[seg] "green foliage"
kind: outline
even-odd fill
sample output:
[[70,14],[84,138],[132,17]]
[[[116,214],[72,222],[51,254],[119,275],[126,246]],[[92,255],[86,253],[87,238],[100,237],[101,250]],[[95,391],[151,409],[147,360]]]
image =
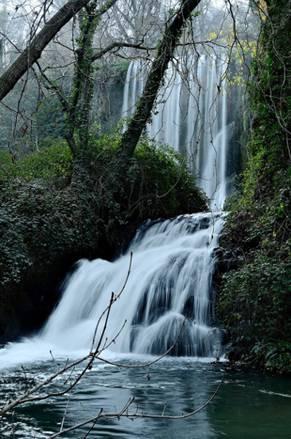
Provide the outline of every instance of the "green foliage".
[[206,206],[206,202],[200,190],[196,187],[194,177],[188,172],[186,164],[181,155],[177,154],[173,150],[162,145],[157,145],[145,138],[141,139],[132,158],[128,161],[124,161],[119,149],[120,143],[120,135],[116,133],[112,135],[105,134],[97,140],[91,140],[89,148],[86,152],[86,160],[93,178],[100,178],[101,174],[107,199],[100,202],[106,206],[110,198],[116,200],[111,204],[117,203],[118,208],[112,216],[117,218],[120,214],[119,210],[124,208],[129,212],[133,212],[142,219],[147,211],[147,217],[166,216],[173,216],[180,212],[190,212],[204,210]]
[[[119,208],[111,215],[118,217],[121,209],[147,211],[149,216],[163,215],[168,216],[184,210],[189,211],[205,210],[206,203],[200,191],[196,188],[194,178],[188,171],[182,156],[176,153],[172,149],[157,145],[145,138],[141,140],[132,159],[128,162],[122,176],[122,182],[117,182],[120,177],[120,170],[125,160],[121,158],[119,149],[120,135],[116,133],[111,135],[106,134],[97,139],[91,137],[88,149],[84,151],[82,158],[86,163],[87,171],[94,180],[102,178],[104,182],[104,193],[100,202],[104,207],[108,205],[111,197],[119,200],[111,203]],[[48,181],[60,177],[69,177],[72,172],[73,161],[71,152],[65,142],[48,139],[48,146],[43,147],[40,151],[29,154],[14,162],[10,154],[5,151],[1,152],[0,183],[11,181],[16,178],[27,182],[39,179]]]
[[102,69],[103,76],[104,78],[104,74],[107,74],[107,78],[110,77],[108,78],[114,77],[118,79],[123,83],[125,79],[129,64],[129,61],[126,59],[122,59],[118,62],[114,62],[114,64],[101,64],[100,68]]
[[151,192],[156,194],[161,203],[163,203],[163,198],[166,198],[168,205],[174,209],[178,203],[185,204],[186,209],[189,204],[186,200],[191,200],[191,196],[196,204],[201,197],[202,202],[195,206],[195,210],[204,210],[205,206],[202,195],[195,185],[195,179],[189,172],[186,165],[185,159],[171,148],[167,148],[162,145],[158,147],[146,140],[142,140],[139,144],[135,152],[135,159],[140,167],[139,173],[144,174],[147,179],[147,191]]
[[271,343],[263,343],[257,342],[250,352],[250,358],[255,357],[257,362],[260,366],[265,368],[267,371],[272,372],[284,374],[288,373],[289,375],[291,372],[291,343],[289,342],[276,340],[275,342]]
[[2,180],[3,181],[8,180],[16,176],[16,171],[12,156],[9,151],[8,151],[4,149],[0,149],[0,184]]
[[72,155],[70,150],[66,143],[61,141],[62,142],[56,143],[48,148],[43,149],[38,152],[26,156],[17,162],[17,175],[25,180],[31,180],[37,178],[39,178],[47,180],[56,177],[62,177],[70,175],[72,167]]
[[[263,252],[256,255],[253,261],[243,265],[239,270],[229,272],[224,277],[224,284],[220,299],[219,312],[225,316],[224,321],[227,328],[231,328],[232,332],[233,343],[241,350],[241,358],[246,361],[254,362],[257,366],[264,367],[269,370],[275,370],[283,372],[291,371],[291,363],[287,361],[291,354],[291,323],[290,319],[291,303],[290,299],[291,287],[290,281],[291,277],[291,265],[286,261],[281,261],[276,258],[267,257]],[[283,371],[281,363],[276,366],[276,358],[275,354],[280,352],[279,363],[283,362],[286,366]],[[269,346],[272,346],[272,358],[270,352]],[[282,350],[283,345],[289,349]]]
[[223,238],[220,243],[236,260],[231,269],[221,278],[218,313],[223,325],[229,329],[232,342],[231,352],[234,358],[242,360],[272,372],[291,373],[291,291],[290,287],[291,271],[290,261],[291,251],[291,181],[290,156],[286,128],[290,126],[291,116],[290,98],[291,90],[291,76],[287,74],[291,70],[288,40],[290,17],[290,11],[286,10],[287,3],[280,0],[272,0],[268,5],[268,17],[263,25],[255,61],[252,66],[253,77],[248,86],[252,110],[254,115],[252,129],[247,148],[248,155],[240,192],[234,196],[229,204],[230,214],[227,219]]
[[264,155],[265,151],[261,146],[261,141],[257,145],[257,150],[249,161],[247,166],[243,174],[243,182],[244,180],[243,188],[243,195],[240,200],[243,207],[251,206],[253,202],[255,196],[257,185],[258,175],[263,166],[265,158]]
[[[257,366],[282,373],[291,371],[289,363],[291,342],[291,266],[290,262],[291,250],[290,232],[291,228],[291,179],[289,173],[283,170],[277,176],[276,191],[259,199],[246,207],[246,194],[231,203],[231,212],[226,223],[224,236],[221,245],[232,252],[236,253],[236,266],[224,275],[221,283],[218,308],[218,314],[223,321],[223,325],[231,331],[233,350],[239,353],[238,357]],[[289,345],[289,350],[279,348],[284,343]],[[269,354],[270,350],[265,346],[272,346],[272,358]]]
[[65,177],[70,175],[72,167],[72,155],[70,150],[64,141],[55,142],[55,143],[48,147],[44,148],[39,151],[25,156],[21,159],[13,162],[11,155],[6,151],[0,152],[0,182],[5,182],[17,177],[22,180],[26,181],[30,181],[34,179],[40,179],[49,180],[58,177]]

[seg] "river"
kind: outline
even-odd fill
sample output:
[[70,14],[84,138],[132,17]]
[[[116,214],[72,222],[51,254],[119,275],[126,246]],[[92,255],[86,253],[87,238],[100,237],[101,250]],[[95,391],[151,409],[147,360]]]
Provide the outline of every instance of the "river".
[[[106,438],[185,439],[216,439],[221,438],[240,439],[286,439],[291,437],[291,379],[267,376],[262,374],[227,371],[225,364],[201,362],[188,358],[165,358],[148,368],[130,368],[131,364],[142,364],[145,357],[133,357],[121,358],[122,368],[96,363],[83,380],[68,396],[55,398],[24,406],[16,410],[13,415],[2,420],[0,426],[0,438],[49,438],[51,434],[58,431],[65,413],[64,429],[96,415],[102,407],[104,411],[118,412],[130,398],[134,398],[132,412],[156,414],[177,415],[184,414],[203,404],[212,394],[221,380],[223,382],[217,394],[208,406],[192,417],[180,420],[154,419],[141,419],[131,420],[127,418],[101,420],[93,429],[88,437],[97,439]],[[0,376],[0,397],[1,401],[17,395],[29,386],[42,380],[59,367],[56,361],[38,363],[20,368],[2,370]],[[65,438],[84,438],[91,424],[61,436]],[[49,389],[53,391],[61,389],[65,379],[60,377],[55,385]],[[79,372],[76,368],[69,379]]]

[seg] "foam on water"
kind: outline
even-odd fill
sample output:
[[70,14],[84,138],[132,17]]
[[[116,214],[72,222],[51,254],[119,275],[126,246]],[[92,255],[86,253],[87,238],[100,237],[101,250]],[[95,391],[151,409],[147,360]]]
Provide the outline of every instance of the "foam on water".
[[[91,261],[86,260],[80,261],[78,267],[69,280],[59,304],[40,333],[34,337],[24,339],[18,343],[9,343],[0,353],[0,361],[1,367],[38,360],[45,360],[54,357],[75,358],[89,352],[93,339],[96,323],[109,303],[112,292],[117,296],[126,280],[132,253],[132,262],[131,271],[123,292],[112,306],[104,338],[110,345],[105,355],[118,355],[126,353],[160,355],[173,346],[170,355],[213,358],[221,355],[220,331],[213,326],[213,300],[212,277],[214,265],[213,251],[217,244],[218,236],[223,224],[222,214],[201,213],[192,215],[181,216],[171,220],[145,224],[138,231],[127,252],[114,262],[110,262],[98,259]],[[102,317],[97,333],[96,341],[100,336],[106,317]]]

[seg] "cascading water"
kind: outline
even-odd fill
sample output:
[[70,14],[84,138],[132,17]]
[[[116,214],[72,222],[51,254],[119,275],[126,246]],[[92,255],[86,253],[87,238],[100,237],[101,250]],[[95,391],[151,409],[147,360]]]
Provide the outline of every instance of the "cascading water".
[[[172,347],[170,354],[177,355],[203,357],[217,357],[221,355],[220,332],[217,328],[211,326],[213,322],[213,302],[212,275],[214,264],[213,251],[217,244],[223,221],[221,214],[203,213],[192,215],[186,215],[170,220],[145,224],[139,229],[126,254],[112,263],[103,260],[81,261],[78,268],[69,280],[60,303],[39,335],[17,344],[13,344],[0,352],[0,363],[5,366],[7,357],[14,364],[20,361],[31,361],[36,355],[40,358],[47,358],[50,352],[57,356],[88,352],[91,346],[97,321],[109,303],[112,292],[118,294],[124,283],[129,266],[130,254],[133,254],[131,271],[124,289],[118,300],[113,304],[106,329],[105,338],[109,344],[113,339],[115,344],[110,344],[110,350],[119,353],[133,352],[145,354],[162,354]],[[104,324],[104,318],[95,337],[97,341]]]
[[123,100],[122,113],[123,117],[130,117],[134,111],[137,100],[137,96],[141,95],[144,85],[144,68],[143,63],[139,60],[134,61],[136,62],[131,62],[128,69],[124,89],[124,95],[127,98]]
[[[178,65],[170,64],[167,70],[164,84],[159,93],[156,106],[152,119],[147,128],[148,136],[156,141],[172,146],[175,150],[185,153],[190,167],[196,175],[199,186],[203,189],[210,200],[213,209],[222,209],[227,193],[227,185],[226,166],[228,145],[231,135],[232,125],[229,121],[230,117],[227,110],[227,87],[224,78],[227,62],[223,55],[211,56],[205,54],[198,57],[190,56],[185,62],[181,59]],[[124,93],[122,112],[122,117],[128,117],[132,115],[137,101],[143,90],[148,67],[140,60],[134,60],[129,65]],[[183,70],[180,64],[188,67]]]
[[[36,336],[8,346],[0,352],[1,365],[13,364],[41,358],[50,358],[50,351],[55,356],[68,356],[88,352],[91,346],[97,321],[109,303],[111,293],[118,294],[124,282],[128,269],[131,251],[133,255],[131,271],[124,290],[112,307],[105,335],[111,351],[122,353],[162,354],[172,347],[170,354],[199,357],[219,357],[221,353],[220,330],[214,327],[214,315],[212,279],[214,264],[214,249],[218,244],[218,237],[223,225],[223,216],[218,209],[222,208],[226,195],[226,161],[229,133],[226,86],[221,80],[225,63],[222,58],[213,58],[203,55],[197,59],[195,70],[188,66],[186,72],[178,72],[170,65],[152,120],[147,129],[150,137],[169,144],[176,149],[186,152],[193,169],[199,176],[199,183],[212,201],[213,212],[182,216],[175,219],[146,224],[139,229],[127,253],[114,262],[99,260],[80,262],[78,268],[69,280],[60,303],[41,332]],[[145,80],[144,65],[141,61],[133,61],[128,69],[124,92],[123,115],[128,117],[133,113],[136,102],[143,89]],[[98,330],[104,326],[102,320]]]
[[[127,253],[119,259],[112,263],[101,260],[83,262],[71,279],[59,306],[48,322],[42,333],[42,338],[52,343],[57,340],[67,346],[73,338],[74,345],[80,348],[85,346],[89,349],[97,319],[109,303],[111,292],[118,293],[122,286],[129,264],[129,253],[133,253],[132,271],[123,292],[117,302],[112,308],[106,333],[107,340],[115,340],[113,351],[158,354],[162,354],[173,345],[172,354],[211,357],[219,355],[219,331],[211,327],[212,295],[211,279],[213,267],[213,250],[217,243],[217,237],[222,225],[221,216],[208,213],[178,217],[175,219],[143,226],[137,233]],[[115,336],[124,325],[120,337]]]

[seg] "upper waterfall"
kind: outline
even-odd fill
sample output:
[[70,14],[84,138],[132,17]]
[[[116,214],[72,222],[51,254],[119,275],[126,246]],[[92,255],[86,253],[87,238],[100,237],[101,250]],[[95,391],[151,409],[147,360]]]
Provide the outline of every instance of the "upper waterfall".
[[[209,55],[205,54],[200,56],[189,56],[187,62],[180,63],[178,59],[168,67],[163,85],[159,92],[151,120],[147,127],[147,133],[149,137],[161,143],[169,145],[187,156],[189,166],[196,176],[199,186],[203,189],[210,200],[212,208],[218,210],[222,208],[227,194],[227,182],[226,167],[229,141],[232,126],[231,117],[228,111],[228,89],[225,78],[225,73],[227,66],[227,61],[224,55]],[[126,118],[133,115],[137,101],[141,94],[145,84],[147,73],[147,66],[142,60],[133,60],[129,65],[125,84],[122,111],[122,116]]]

